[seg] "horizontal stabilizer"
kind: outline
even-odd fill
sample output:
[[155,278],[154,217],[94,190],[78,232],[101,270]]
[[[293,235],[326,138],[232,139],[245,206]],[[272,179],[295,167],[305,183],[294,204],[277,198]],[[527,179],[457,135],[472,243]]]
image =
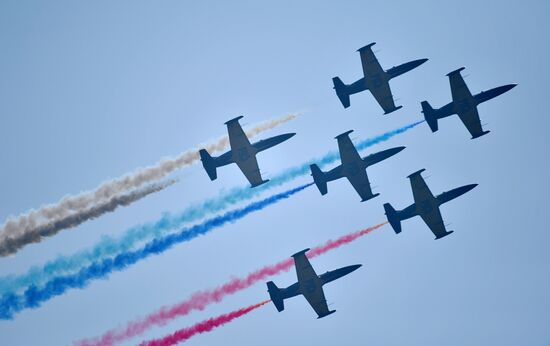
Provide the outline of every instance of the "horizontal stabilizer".
[[341,81],[339,77],[335,77],[331,80],[333,80],[334,89],[344,108],[346,108],[350,107],[350,101],[349,94],[347,90],[347,86]]
[[327,194],[328,190],[327,186],[327,182],[325,178],[325,174],[321,170],[316,164],[311,164],[310,167],[312,173],[311,174],[313,177],[314,182],[322,195],[323,195]]
[[421,104],[422,108],[422,112],[426,121],[428,124],[432,132],[434,132],[438,131],[438,127],[437,116],[436,112],[427,101],[422,101]]
[[268,281],[270,282],[267,282],[268,292],[270,296],[271,301],[273,302],[279,312],[283,311],[284,309],[284,299],[281,293],[281,291],[272,281]]
[[401,221],[399,217],[398,213],[389,203],[385,203],[384,205],[385,213],[387,217],[388,221],[394,230],[395,233],[398,234],[401,232]]
[[211,180],[216,180],[217,176],[216,165],[215,160],[205,149],[201,149],[199,152],[202,164],[208,175]]

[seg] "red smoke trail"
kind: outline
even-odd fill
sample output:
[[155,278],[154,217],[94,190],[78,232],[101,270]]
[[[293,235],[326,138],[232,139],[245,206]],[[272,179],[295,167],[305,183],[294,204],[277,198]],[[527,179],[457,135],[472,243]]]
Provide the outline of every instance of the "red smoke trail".
[[[293,259],[289,258],[274,265],[267,266],[251,273],[244,278],[236,278],[219,287],[212,290],[199,291],[186,300],[170,307],[163,307],[159,310],[141,319],[129,322],[126,327],[110,330],[100,337],[77,342],[76,345],[83,346],[106,346],[111,345],[141,334],[150,328],[156,325],[163,325],[175,318],[189,314],[192,310],[203,310],[207,305],[221,301],[225,296],[230,295],[247,288],[259,281],[276,274],[289,270],[293,265]],[[335,240],[329,240],[324,244],[311,249],[307,254],[308,258],[313,258],[351,242],[387,224],[387,221],[369,228],[345,235]]]
[[219,327],[232,321],[232,320],[242,316],[270,302],[270,300],[267,300],[260,303],[244,308],[200,322],[190,327],[179,330],[172,334],[159,339],[142,342],[139,346],[166,346],[173,345],[177,343],[185,341],[198,334],[211,331],[213,329]]

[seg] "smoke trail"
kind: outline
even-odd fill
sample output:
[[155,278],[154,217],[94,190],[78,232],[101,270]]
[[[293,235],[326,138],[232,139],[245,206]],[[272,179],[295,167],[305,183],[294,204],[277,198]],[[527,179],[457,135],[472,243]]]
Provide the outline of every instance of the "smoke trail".
[[208,332],[215,328],[222,326],[241,316],[245,315],[254,310],[270,302],[270,300],[266,300],[266,301],[222,315],[200,322],[190,327],[179,330],[172,334],[159,339],[147,341],[140,343],[139,346],[168,346],[183,342],[198,334]]
[[[191,206],[176,215],[166,214],[154,223],[148,223],[136,226],[130,229],[120,238],[105,237],[91,249],[84,250],[70,256],[59,256],[55,259],[46,263],[43,267],[32,267],[27,273],[20,276],[8,276],[0,279],[0,294],[15,293],[32,285],[40,285],[58,275],[65,273],[72,273],[94,261],[115,256],[131,249],[137,244],[164,235],[172,229],[177,228],[186,223],[201,219],[209,214],[221,211],[232,205],[252,198],[271,188],[283,185],[301,176],[309,174],[310,170],[310,164],[316,163],[322,168],[338,160],[340,155],[336,150],[325,155],[288,169],[271,178],[269,182],[252,189],[248,186],[231,189],[215,197]],[[359,151],[379,143],[386,141],[415,127],[425,121],[422,120],[359,142],[355,145]]]
[[31,285],[22,295],[6,294],[0,298],[0,319],[11,319],[15,313],[28,308],[37,308],[44,302],[54,297],[62,294],[70,288],[83,288],[92,280],[108,276],[111,272],[123,270],[129,266],[152,255],[159,254],[182,242],[188,241],[198,236],[209,232],[228,223],[234,222],[249,214],[263,209],[284,199],[288,198],[314,184],[310,183],[269,197],[210,219],[198,224],[162,238],[155,239],[137,250],[121,253],[114,257],[95,262],[74,274],[54,277],[41,288]]
[[[276,264],[267,266],[257,270],[249,274],[243,278],[235,278],[224,284],[214,289],[201,291],[195,293],[189,299],[169,307],[163,307],[157,311],[143,318],[127,323],[126,327],[113,329],[104,333],[101,337],[84,340],[75,344],[81,346],[106,346],[121,342],[133,337],[140,335],[153,326],[158,326],[163,325],[176,318],[186,315],[195,310],[202,310],[209,304],[220,302],[225,296],[230,295],[247,288],[260,281],[272,276],[288,270],[292,267],[294,263],[292,257]],[[345,235],[335,240],[330,240],[321,245],[314,248],[307,252],[307,258],[313,258],[344,245],[348,244],[365,235],[366,235],[388,223],[385,222],[369,228]]]
[[14,253],[26,245],[33,243],[37,243],[41,241],[43,237],[47,237],[55,234],[64,229],[68,229],[76,227],[84,222],[98,217],[108,212],[112,212],[120,206],[126,206],[148,195],[162,190],[178,181],[177,178],[163,182],[150,184],[150,185],[123,195],[117,196],[106,202],[94,206],[77,214],[74,214],[50,223],[43,225],[23,234],[16,238],[7,238],[4,242],[0,242],[0,256],[6,256]]
[[[82,219],[81,223],[85,221],[84,216],[88,214],[88,209],[98,203],[114,203],[119,195],[140,187],[147,183],[160,180],[176,170],[192,164],[199,160],[198,149],[192,149],[182,153],[174,158],[164,159],[152,166],[141,168],[130,174],[105,182],[94,190],[84,192],[74,196],[68,196],[53,204],[44,206],[37,210],[32,210],[15,218],[9,218],[0,229],[0,247],[12,248],[11,239],[30,239],[30,242],[37,242],[40,238],[38,229],[57,223],[64,226],[63,220],[69,218]],[[296,118],[297,114],[291,114],[286,116],[259,124],[246,132],[249,138]],[[205,144],[201,146],[212,152],[220,151],[228,147],[229,142],[228,137],[224,136],[210,144]],[[55,234],[64,228],[60,228],[50,233]],[[14,252],[7,252],[6,254],[0,253],[1,257]],[[19,248],[26,244],[19,242]]]

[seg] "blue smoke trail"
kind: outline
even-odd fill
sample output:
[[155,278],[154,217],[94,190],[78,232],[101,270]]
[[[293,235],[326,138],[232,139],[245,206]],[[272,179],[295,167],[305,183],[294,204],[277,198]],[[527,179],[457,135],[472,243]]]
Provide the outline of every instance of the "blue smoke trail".
[[92,263],[88,266],[83,268],[75,274],[53,277],[41,289],[32,284],[22,295],[8,294],[0,297],[0,319],[12,319],[14,314],[28,308],[37,308],[44,302],[54,297],[62,294],[71,288],[84,288],[90,281],[100,278],[104,278],[114,271],[120,271],[152,255],[160,254],[178,244],[184,242],[189,241],[196,237],[207,233],[228,223],[234,222],[251,213],[258,211],[289,197],[305,189],[314,183],[309,183],[278,194],[273,195],[264,199],[207,220],[189,228],[185,228],[176,233],[160,238],[155,239],[136,250],[119,253],[117,256]]
[[[166,213],[155,223],[147,223],[130,228],[121,238],[105,237],[91,249],[84,250],[70,256],[59,256],[55,259],[46,263],[43,267],[31,267],[27,273],[19,276],[12,275],[0,279],[0,295],[11,293],[16,293],[31,286],[39,286],[48,281],[53,277],[77,272],[83,267],[95,261],[111,257],[130,250],[140,243],[156,238],[182,226],[183,224],[195,221],[203,218],[209,214],[219,212],[234,204],[254,197],[269,189],[282,185],[310,172],[310,165],[316,163],[320,168],[333,163],[339,159],[339,152],[332,151],[322,157],[306,162],[298,166],[290,168],[271,178],[269,182],[254,188],[246,187],[233,188],[215,197],[189,207],[179,214],[173,215]],[[422,120],[368,139],[363,140],[356,144],[356,148],[360,151],[379,143],[386,141],[395,136],[405,132],[424,122]]]

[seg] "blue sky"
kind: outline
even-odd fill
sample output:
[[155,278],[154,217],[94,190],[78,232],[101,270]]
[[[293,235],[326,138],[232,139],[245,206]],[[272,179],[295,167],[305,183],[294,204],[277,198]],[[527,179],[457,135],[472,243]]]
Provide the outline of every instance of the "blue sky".
[[[101,182],[178,153],[225,132],[224,121],[242,114],[246,125],[297,111],[306,111],[304,116],[264,135],[296,131],[298,136],[258,156],[265,177],[336,148],[335,135],[353,128],[356,141],[421,119],[420,100],[439,107],[452,99],[445,73],[465,65],[466,81],[473,93],[512,82],[520,86],[478,108],[489,135],[472,141],[457,117],[441,120],[439,132],[432,134],[425,124],[370,151],[405,145],[408,149],[368,170],[377,198],[363,204],[344,180],[329,184],[329,194],[323,197],[313,188],[206,236],[182,245],[80,290],[73,290],[35,310],[21,312],[13,321],[0,321],[0,345],[57,345],[100,333],[115,325],[184,299],[198,289],[208,288],[331,238],[384,221],[383,202],[402,208],[413,202],[407,175],[421,167],[434,194],[468,183],[479,183],[475,190],[441,207],[443,216],[455,233],[437,242],[420,219],[406,221],[399,236],[386,227],[353,244],[311,261],[318,273],[349,264],[364,264],[358,271],[325,287],[326,298],[337,313],[319,321],[302,297],[289,300],[281,314],[271,304],[227,326],[189,341],[190,345],[238,344],[243,345],[316,344],[427,345],[550,345],[549,231],[543,217],[549,204],[548,125],[545,82],[549,79],[547,36],[550,5],[543,1],[503,2],[380,1],[332,2],[143,2],[5,1],[0,3],[0,111],[3,121],[0,130],[0,220],[59,199],[64,195],[94,188]],[[179,211],[192,203],[215,195],[221,190],[246,183],[236,166],[220,169],[217,181],[211,183],[201,166],[180,171],[182,182],[135,204],[0,260],[0,274],[23,273],[29,266],[91,246],[104,235],[115,235],[140,222],[154,221],[165,211]],[[331,77],[340,76],[348,84],[362,76],[358,48],[375,40],[378,60],[386,69],[403,62],[426,57],[430,61],[391,82],[393,94],[404,108],[386,117],[369,93],[351,96],[352,108],[343,109],[332,89]],[[149,332],[143,338],[156,337],[211,316],[267,299],[265,284],[259,284],[216,305]],[[281,287],[295,282],[294,271],[272,278]],[[309,181],[307,176],[286,187]]]

